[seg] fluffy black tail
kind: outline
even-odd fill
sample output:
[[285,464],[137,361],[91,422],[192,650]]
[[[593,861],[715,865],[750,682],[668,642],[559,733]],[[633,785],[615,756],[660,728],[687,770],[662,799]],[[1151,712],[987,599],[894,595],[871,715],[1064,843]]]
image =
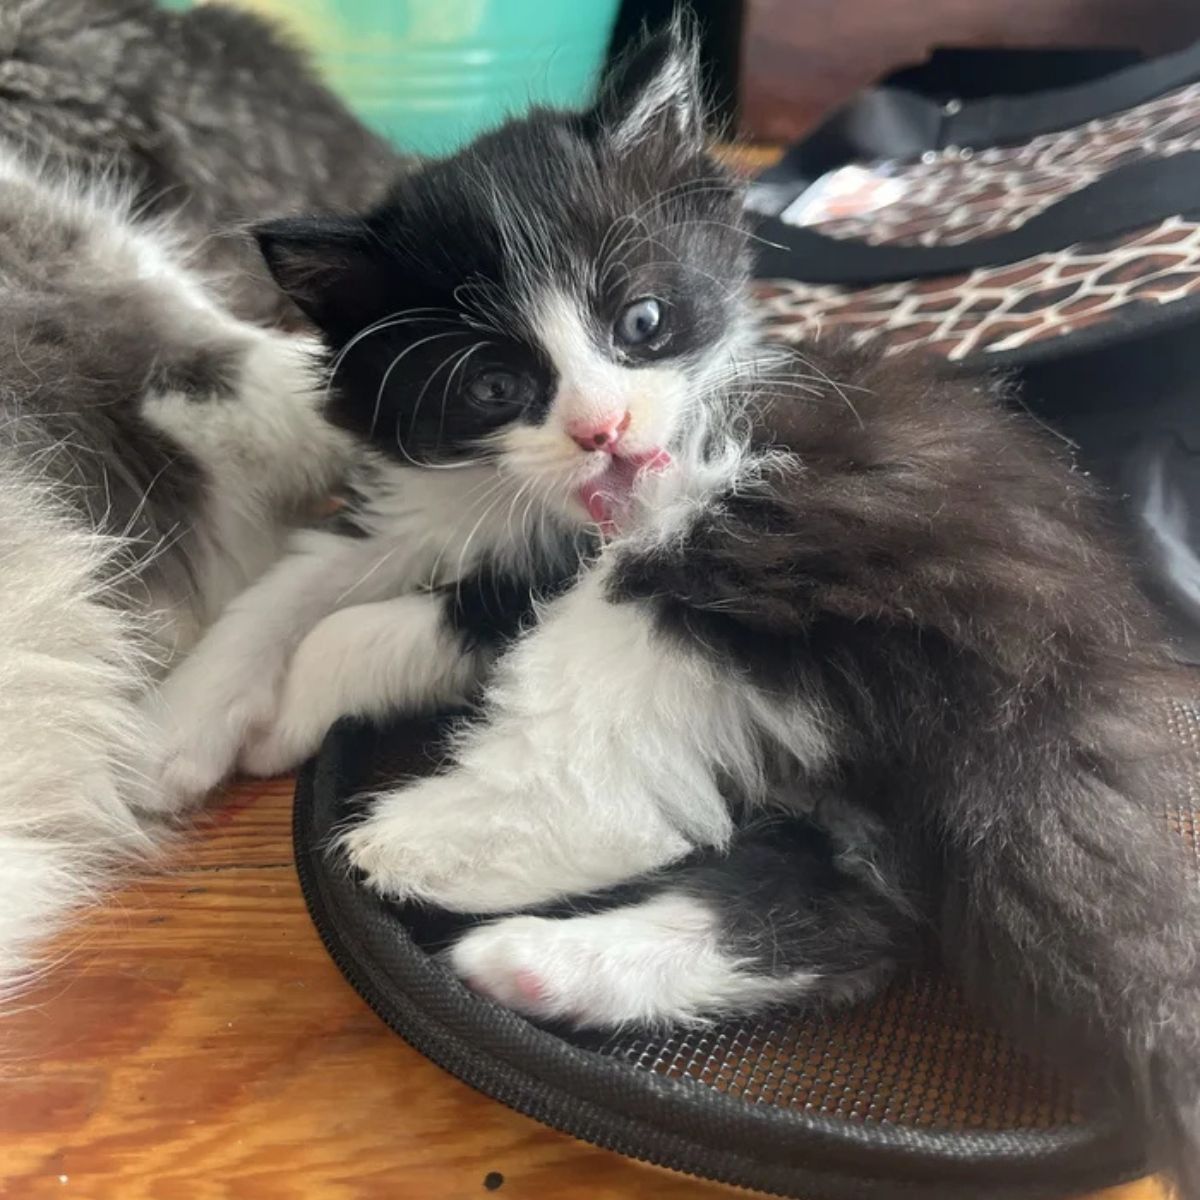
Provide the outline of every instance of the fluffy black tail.
[[1001,737],[974,758],[975,768],[959,777],[954,801],[941,816],[948,884],[942,924],[948,954],[977,993],[1005,1016],[1016,1032],[1036,1030],[1061,1053],[1073,1051],[1084,1066],[1103,1066],[1131,1104],[1131,1118],[1143,1121],[1154,1167],[1171,1173],[1184,1200],[1200,1199],[1200,885],[1182,837],[1168,828],[1166,809],[1183,800],[1188,781],[1181,766],[1131,723],[1106,712],[1090,731],[1056,729],[1054,718],[1045,712],[1035,715],[1035,737]]

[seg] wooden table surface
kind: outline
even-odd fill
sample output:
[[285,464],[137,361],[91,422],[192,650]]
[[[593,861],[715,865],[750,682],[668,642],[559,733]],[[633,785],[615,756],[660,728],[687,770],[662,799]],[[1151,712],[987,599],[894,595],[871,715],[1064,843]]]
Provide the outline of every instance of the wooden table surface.
[[[164,870],[146,872],[75,925],[37,986],[0,1023],[0,1196],[17,1200],[224,1200],[459,1200],[496,1195],[502,1200],[716,1199],[748,1195],[632,1162],[541,1127],[470,1090],[423,1059],[386,1029],[342,980],[309,923],[290,860],[290,785],[282,782],[243,786],[170,856]],[[1106,1200],[1163,1200],[1163,1189],[1149,1181],[1105,1194]]]

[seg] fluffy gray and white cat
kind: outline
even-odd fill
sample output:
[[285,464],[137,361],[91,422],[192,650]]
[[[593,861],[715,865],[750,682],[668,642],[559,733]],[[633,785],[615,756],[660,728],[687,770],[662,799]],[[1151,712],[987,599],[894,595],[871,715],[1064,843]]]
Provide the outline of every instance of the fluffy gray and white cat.
[[329,489],[346,459],[346,440],[322,418],[313,370],[317,346],[245,319],[269,317],[295,324],[300,315],[273,285],[241,228],[251,216],[361,203],[394,174],[397,160],[318,84],[304,62],[252,17],[210,5],[184,14],[162,12],[148,0],[7,0],[0,8],[0,629],[0,985],[19,978],[31,946],[64,910],[88,898],[115,856],[151,849],[156,836],[136,811],[157,756],[135,705],[147,679],[187,648],[214,615],[277,556],[285,534]]
[[1187,1197],[1200,1197],[1200,901],[1165,826],[1163,803],[1185,780],[1156,739],[1152,693],[1182,687],[1088,487],[994,389],[827,345],[772,350],[753,336],[746,296],[748,245],[736,186],[706,153],[693,54],[671,33],[626,59],[585,113],[536,112],[399,181],[360,219],[291,220],[265,227],[260,242],[278,281],[323,330],[329,354],[329,418],[360,447],[337,524],[300,533],[281,562],[233,601],[150,707],[166,741],[157,773],[165,806],[194,801],[238,766],[269,773],[306,757],[336,716],[429,710],[484,694],[429,776],[380,794],[339,845],[369,886],[391,897],[490,918],[449,947],[449,962],[473,987],[532,1016],[590,1024],[701,1019],[784,1000],[838,1000],[876,987],[894,965],[930,943],[1018,1035],[1039,1031],[1078,1062],[1111,1066]]

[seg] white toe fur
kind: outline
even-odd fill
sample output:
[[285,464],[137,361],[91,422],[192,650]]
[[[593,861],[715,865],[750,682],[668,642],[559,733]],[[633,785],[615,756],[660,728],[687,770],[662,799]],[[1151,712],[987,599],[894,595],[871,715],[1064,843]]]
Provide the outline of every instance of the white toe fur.
[[817,981],[815,974],[799,971],[778,977],[756,972],[722,948],[718,915],[702,901],[681,893],[667,893],[635,905],[568,919],[514,916],[469,932],[447,952],[454,971],[475,990],[534,1018],[566,1021],[580,1027],[601,1027],[632,1023],[685,1023],[801,996]]

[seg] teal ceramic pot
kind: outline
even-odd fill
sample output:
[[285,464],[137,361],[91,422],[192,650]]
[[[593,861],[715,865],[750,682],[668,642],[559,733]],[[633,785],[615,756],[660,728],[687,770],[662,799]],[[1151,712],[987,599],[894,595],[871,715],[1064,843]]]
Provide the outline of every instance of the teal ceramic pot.
[[[619,0],[242,0],[242,5],[275,18],[310,48],[327,79],[367,122],[403,148],[425,154],[443,154],[533,103],[575,107],[588,100],[605,57]],[[168,7],[187,7],[186,0],[168,0]]]

